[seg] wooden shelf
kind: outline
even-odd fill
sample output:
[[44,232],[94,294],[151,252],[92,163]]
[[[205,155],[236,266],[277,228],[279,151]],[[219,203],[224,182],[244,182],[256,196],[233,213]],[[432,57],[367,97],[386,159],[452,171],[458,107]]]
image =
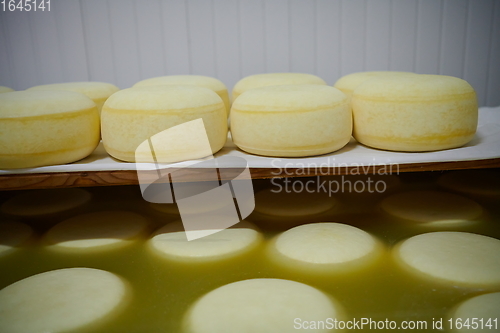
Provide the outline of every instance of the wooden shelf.
[[[137,171],[133,170],[118,170],[116,171],[61,172],[55,173],[13,174],[0,176],[0,190],[13,190],[59,188],[128,185],[138,185]],[[395,173],[470,169],[493,168],[500,168],[500,158],[477,160],[470,161],[400,164],[397,170],[391,170]],[[306,177],[326,175],[346,175],[358,173],[360,169],[355,167],[341,167],[337,168],[307,169],[300,168],[286,169],[282,170],[269,168],[250,168],[252,179],[265,179],[277,177]],[[207,169],[187,169],[180,169],[176,171],[179,176],[177,181],[206,181]],[[368,174],[384,173],[383,167],[369,167]],[[239,173],[239,169],[234,169],[234,174],[227,173],[231,176],[235,176]]]

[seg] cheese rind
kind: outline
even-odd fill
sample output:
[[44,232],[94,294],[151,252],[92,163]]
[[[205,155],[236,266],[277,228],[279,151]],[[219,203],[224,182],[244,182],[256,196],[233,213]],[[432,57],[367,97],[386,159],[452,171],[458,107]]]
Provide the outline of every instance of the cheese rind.
[[286,157],[294,157],[320,155],[338,150],[345,146],[349,141],[352,133],[352,118],[346,96],[337,89],[324,85],[283,85],[252,89],[242,94],[233,104],[231,111],[231,132],[234,143],[241,149],[250,153],[267,156]]
[[455,324],[452,331],[455,332],[477,332],[482,333],[491,332],[498,325],[497,321],[500,316],[500,292],[499,292],[480,295],[470,298],[456,306],[452,312],[450,317]]
[[90,155],[99,143],[99,116],[95,103],[83,94],[65,91],[21,91],[0,94],[0,169],[25,168],[68,163],[76,161]]
[[355,89],[352,96],[352,109],[354,122],[353,135],[360,143],[375,148],[396,151],[430,151],[454,148],[462,146],[472,140],[476,132],[478,120],[478,106],[475,91],[466,81],[454,77],[435,75],[414,75],[379,77],[366,81]]

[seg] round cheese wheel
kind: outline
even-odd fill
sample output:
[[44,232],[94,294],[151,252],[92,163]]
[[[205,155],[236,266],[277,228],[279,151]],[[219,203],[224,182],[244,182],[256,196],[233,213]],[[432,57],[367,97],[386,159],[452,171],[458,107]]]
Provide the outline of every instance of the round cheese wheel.
[[465,145],[475,136],[478,120],[478,106],[475,91],[466,81],[454,77],[435,75],[412,75],[379,77],[366,81],[355,89],[352,96],[352,109],[354,121],[353,135],[360,143],[375,148],[394,151],[432,151],[459,147]]
[[0,169],[26,168],[74,162],[91,154],[99,142],[99,115],[94,102],[83,94],[66,91],[21,91],[1,94],[0,95]]
[[455,286],[478,288],[500,288],[500,240],[485,236],[471,233],[442,231],[422,234],[410,238],[398,244],[394,249],[394,255],[398,263],[404,268],[416,276]]
[[411,191],[391,195],[381,202],[382,209],[389,214],[402,219],[409,220],[428,226],[456,226],[467,225],[475,223],[475,219],[482,215],[483,210],[479,204],[467,198],[451,193],[435,191]]
[[[294,281],[278,279],[250,279],[236,282],[220,287],[203,296],[190,308],[184,319],[184,331],[191,333],[214,333],[247,332],[271,333],[282,332],[308,331],[310,322],[324,321],[328,318],[337,319],[342,318],[342,309],[331,297],[316,288]],[[327,326],[313,330],[317,332],[332,332]]]
[[139,214],[125,211],[103,211],[79,215],[66,220],[52,227],[44,236],[44,241],[54,249],[69,251],[84,251],[107,250],[124,246],[145,235],[149,224],[148,220]]
[[499,326],[498,321],[500,318],[500,292],[495,292],[473,297],[459,304],[452,312],[451,316],[453,324],[453,332],[492,332],[497,330]]
[[148,242],[148,247],[157,255],[165,259],[181,262],[203,262],[221,260],[238,256],[248,252],[253,249],[262,242],[262,235],[253,224],[243,221],[231,227],[210,235],[194,240],[188,241],[181,222],[170,223],[156,231]]
[[28,218],[48,216],[69,211],[81,207],[91,201],[91,194],[85,190],[77,188],[69,188],[65,189],[33,190],[16,195],[1,205],[1,212],[9,215]]
[[49,90],[58,90],[71,91],[81,93],[93,100],[96,105],[99,112],[101,112],[103,104],[111,95],[120,89],[114,85],[109,83],[99,82],[68,82],[66,83],[61,83],[41,85],[30,88],[26,90],[40,90],[44,91]]
[[382,245],[375,237],[360,229],[346,224],[321,222],[317,223],[301,225],[286,231],[277,236],[271,244],[269,250],[271,259],[291,269],[304,271],[310,273],[334,273],[347,272],[365,267],[375,262],[382,252]]
[[33,232],[32,228],[25,224],[18,222],[9,221],[5,222],[0,222],[0,257],[13,251],[17,248],[23,245],[33,236]]
[[184,85],[197,86],[207,88],[213,90],[222,100],[226,108],[226,114],[229,115],[230,106],[230,102],[227,88],[224,83],[217,79],[212,77],[197,75],[170,75],[168,76],[156,77],[140,81],[136,83],[133,87],[149,86],[166,85]]
[[29,277],[8,286],[0,291],[0,331],[4,333],[66,332],[78,329],[97,327],[92,325],[100,324],[113,317],[125,306],[130,296],[130,291],[126,282],[117,275],[102,270],[87,268],[68,268],[50,271]]
[[232,91],[232,97],[233,101],[245,91],[261,87],[283,85],[306,85],[310,84],[317,85],[326,85],[325,81],[319,77],[311,74],[299,73],[268,73],[264,74],[259,74],[248,76],[237,82]]
[[231,132],[234,143],[241,149],[247,152],[260,155],[282,157],[298,157],[325,154],[338,150],[345,146],[350,140],[352,131],[352,118],[346,96],[335,88],[324,85],[283,85],[259,88],[247,91],[241,95],[234,101],[231,111]]
[[13,92],[14,90],[14,89],[4,86],[0,86],[0,93],[2,93]]
[[445,174],[440,177],[437,182],[439,185],[447,189],[463,193],[472,195],[496,197],[500,196],[500,173],[496,171],[484,170],[462,170],[458,171],[453,171]]
[[355,88],[366,81],[372,79],[372,78],[396,75],[409,75],[414,74],[409,72],[387,71],[369,71],[367,72],[361,72],[353,73],[343,76],[339,79],[338,79],[334,85],[334,87],[342,91],[350,99]]
[[[202,119],[206,133],[194,133],[189,129],[175,131],[176,136],[168,142],[157,144],[153,143],[155,157],[161,157],[162,162],[175,162],[206,157],[207,151],[204,146],[199,149],[199,140],[208,137],[209,145],[207,154],[218,152],[223,146],[227,137],[227,120],[224,104],[217,94],[206,88],[191,86],[166,86],[150,86],[125,89],[113,94],[106,102],[101,113],[103,144],[107,152],[112,156],[120,160],[131,162],[136,162],[136,149],[144,142],[153,136],[173,127],[193,120]],[[148,162],[149,155],[143,158]]]

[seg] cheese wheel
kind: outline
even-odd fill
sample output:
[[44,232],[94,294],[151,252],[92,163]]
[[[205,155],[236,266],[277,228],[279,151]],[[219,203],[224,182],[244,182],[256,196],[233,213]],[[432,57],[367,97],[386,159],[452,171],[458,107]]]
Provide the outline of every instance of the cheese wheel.
[[[231,283],[216,289],[203,296],[190,308],[184,319],[184,333],[214,333],[247,332],[272,333],[283,332],[308,331],[309,325],[302,325],[306,323],[324,321],[328,318],[342,320],[343,315],[341,307],[329,296],[316,288],[294,281],[278,279],[251,279]],[[330,332],[335,331],[325,327],[313,330],[317,332]]]
[[304,85],[308,84],[319,85],[326,85],[325,81],[319,77],[311,74],[299,73],[268,73],[264,74],[259,74],[248,76],[237,82],[232,91],[233,103],[239,95],[246,91],[257,88],[269,86],[286,85],[297,85],[295,84]]
[[241,149],[252,154],[281,157],[298,157],[325,154],[338,150],[345,146],[350,140],[352,131],[352,119],[346,96],[335,88],[324,85],[283,85],[259,88],[246,91],[234,101],[231,111],[231,130],[233,142]]
[[81,93],[93,100],[96,105],[100,114],[103,104],[111,95],[120,89],[114,85],[109,83],[99,82],[68,82],[66,83],[61,83],[41,85],[32,87],[26,90],[40,90],[44,91],[51,90],[56,90],[71,91]]
[[18,222],[9,221],[5,222],[0,222],[0,257],[14,251],[17,248],[23,245],[33,236],[33,232],[32,228],[25,224]]
[[125,211],[101,211],[75,216],[60,223],[51,228],[44,236],[44,240],[52,249],[68,251],[84,251],[107,250],[122,247],[145,235],[149,224],[148,220],[139,214]]
[[81,329],[97,328],[99,325],[117,315],[127,303],[130,293],[127,283],[117,275],[102,270],[87,268],[69,268],[50,271],[25,278],[0,290],[0,331],[4,333],[66,332]]
[[454,286],[489,289],[500,287],[500,240],[482,235],[462,232],[452,232],[443,231],[422,234],[412,237],[398,244],[394,249],[394,256],[400,265],[415,276]]
[[197,86],[207,88],[214,91],[222,100],[226,108],[226,114],[229,115],[230,105],[229,97],[227,88],[224,83],[217,79],[212,77],[197,75],[171,75],[169,76],[155,77],[137,82],[133,87],[149,86],[166,85],[184,85]]
[[476,195],[484,197],[496,197],[500,196],[500,173],[496,171],[484,170],[462,170],[458,171],[449,172],[443,175],[438,179],[437,183],[441,186],[447,189],[471,195]]
[[377,77],[381,77],[397,75],[409,75],[414,74],[409,72],[387,71],[369,71],[367,72],[361,72],[353,73],[343,76],[339,79],[338,79],[334,85],[334,87],[344,92],[350,101],[354,89],[366,81]]
[[10,199],[2,204],[1,208],[1,212],[12,216],[28,218],[50,216],[55,214],[62,213],[81,207],[90,202],[91,198],[91,194],[85,190],[77,188],[69,188],[65,189],[33,190],[19,194]]
[[452,312],[451,316],[453,324],[452,332],[495,332],[499,327],[498,321],[500,318],[500,292],[495,292],[473,297],[459,304]]
[[462,146],[469,142],[475,135],[478,121],[478,106],[475,91],[466,81],[454,77],[435,75],[414,75],[379,77],[367,81],[356,88],[352,96],[352,109],[354,121],[353,136],[362,144],[375,148],[394,151],[433,151],[454,148]]
[[207,262],[227,259],[239,256],[257,247],[262,241],[262,235],[253,224],[243,221],[231,227],[199,239],[188,241],[181,222],[170,223],[156,231],[148,242],[148,247],[154,254],[159,256],[164,259],[180,262],[194,263],[199,262]]
[[389,214],[402,219],[413,221],[426,226],[455,226],[468,225],[474,223],[476,219],[482,215],[483,210],[479,204],[467,198],[451,193],[435,191],[411,191],[409,192],[398,193],[388,197],[381,202],[382,209]]
[[14,89],[4,86],[0,86],[0,93],[2,93],[13,92],[14,90]]
[[99,116],[94,102],[84,95],[79,93],[64,91],[20,91],[0,94],[0,169],[26,168],[74,162],[87,156],[96,148],[99,142]]
[[374,237],[361,229],[345,224],[320,222],[322,223],[305,224],[286,231],[277,236],[271,244],[269,250],[271,259],[281,265],[285,266],[289,269],[312,273],[330,274],[348,272],[369,266],[379,258],[382,252],[382,244]]
[[[208,137],[209,144],[208,153],[215,153],[223,147],[227,137],[227,119],[224,105],[219,96],[210,89],[192,86],[148,86],[125,89],[114,94],[106,101],[101,114],[102,126],[102,138],[104,147],[109,154],[117,159],[129,162],[136,162],[136,149],[144,142],[153,136],[173,127],[193,120],[202,119],[206,133],[194,133],[190,130],[176,130],[176,137],[162,145],[155,145],[155,157],[161,156],[163,162],[175,162],[206,157],[207,153],[205,149],[196,149],[199,142],[198,137],[204,138]],[[149,160],[147,155],[144,159]]]

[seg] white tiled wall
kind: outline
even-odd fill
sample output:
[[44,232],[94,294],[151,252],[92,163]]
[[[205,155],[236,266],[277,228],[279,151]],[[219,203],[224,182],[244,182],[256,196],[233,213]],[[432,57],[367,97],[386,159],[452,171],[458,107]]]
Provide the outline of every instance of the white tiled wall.
[[243,76],[266,72],[305,72],[319,75],[332,85],[338,77],[352,72],[370,70],[395,70],[445,74],[464,78],[476,88],[481,105],[500,106],[500,0],[221,0],[51,0],[51,12],[0,12],[0,84],[21,90],[37,84],[84,80],[112,82],[125,89],[141,79],[162,75],[191,73],[217,77],[230,87]]

